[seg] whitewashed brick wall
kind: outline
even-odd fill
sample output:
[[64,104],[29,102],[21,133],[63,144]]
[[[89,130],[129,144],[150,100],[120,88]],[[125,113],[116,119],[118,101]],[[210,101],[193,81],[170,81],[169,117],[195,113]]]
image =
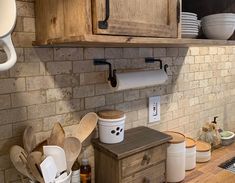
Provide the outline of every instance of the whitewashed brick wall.
[[[204,122],[211,121],[214,116],[219,116],[219,126],[235,131],[235,47],[231,46],[223,47],[160,48],[57,48],[33,48],[31,44],[35,37],[34,0],[17,0],[17,7],[18,14],[17,23],[13,37],[14,43],[17,48],[18,60],[16,65],[9,71],[0,73],[0,182],[19,182],[19,175],[10,163],[8,151],[13,144],[22,144],[22,133],[26,125],[32,125],[37,133],[37,140],[41,141],[47,137],[54,123],[58,121],[65,127],[68,133],[86,112],[103,109],[117,109],[125,111],[127,116],[126,123],[126,129],[144,125],[159,130],[174,130],[183,132],[192,137],[197,137],[200,129]],[[155,69],[159,68],[159,64],[145,64],[144,57],[151,56],[161,58],[164,64],[169,64],[169,79],[167,84],[163,85],[124,91],[113,92],[109,87],[106,81],[107,77],[107,67],[98,67],[93,65],[93,58],[107,58],[118,71]],[[147,125],[148,117],[148,96],[161,95],[161,120],[159,124]],[[94,166],[93,152],[91,147],[89,153],[92,164]],[[1,61],[5,60],[5,54],[0,50]]]

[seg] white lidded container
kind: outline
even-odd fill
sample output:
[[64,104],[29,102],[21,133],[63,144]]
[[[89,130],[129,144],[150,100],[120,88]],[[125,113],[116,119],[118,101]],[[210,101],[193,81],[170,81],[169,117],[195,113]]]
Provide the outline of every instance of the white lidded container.
[[187,137],[186,138],[186,153],[185,166],[185,170],[191,170],[195,168],[196,166],[196,141],[194,139]]
[[98,112],[99,119],[98,123],[99,131],[99,138],[102,143],[112,144],[121,142],[124,140],[124,136],[125,118],[126,118],[124,112],[116,110],[104,110],[106,111],[102,111]]
[[211,145],[209,143],[202,141],[197,141],[196,144],[196,162],[201,163],[208,162],[211,158]]
[[185,150],[186,152],[185,145],[185,137],[183,134],[176,132],[171,132],[169,131],[164,133],[169,134],[172,138],[173,139],[168,142],[169,145],[167,149],[167,161],[166,168],[167,182],[179,182],[185,179]]

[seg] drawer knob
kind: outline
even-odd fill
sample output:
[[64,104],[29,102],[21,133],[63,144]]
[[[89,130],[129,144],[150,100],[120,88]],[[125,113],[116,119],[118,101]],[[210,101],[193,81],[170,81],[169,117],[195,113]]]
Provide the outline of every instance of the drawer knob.
[[146,162],[147,166],[150,162],[150,156],[149,156],[145,154],[144,156],[141,164],[144,165]]
[[143,183],[150,183],[150,179],[145,177],[143,180]]

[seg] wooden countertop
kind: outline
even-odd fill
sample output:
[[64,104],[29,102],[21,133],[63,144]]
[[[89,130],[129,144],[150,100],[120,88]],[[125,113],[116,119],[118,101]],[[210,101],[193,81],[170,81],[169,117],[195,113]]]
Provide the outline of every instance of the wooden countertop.
[[97,139],[93,140],[93,145],[98,149],[103,152],[108,153],[112,156],[117,159],[121,159],[149,148],[151,148],[165,143],[172,139],[172,137],[164,133],[151,129],[147,127],[138,127],[128,130],[126,130],[124,136],[124,141],[120,143],[114,144],[106,144],[102,143]]
[[233,173],[219,167],[218,166],[222,163],[234,157],[235,155],[235,142],[234,144],[226,147],[222,147],[213,151],[211,160],[207,163],[203,163],[197,164],[196,168],[194,170],[186,172],[186,177],[184,181],[182,182],[187,183],[235,183],[235,173]]

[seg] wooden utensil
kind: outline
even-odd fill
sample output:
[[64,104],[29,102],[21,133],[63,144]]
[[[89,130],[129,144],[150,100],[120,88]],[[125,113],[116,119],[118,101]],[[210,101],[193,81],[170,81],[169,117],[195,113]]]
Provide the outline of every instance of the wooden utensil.
[[64,145],[64,149],[66,157],[67,169],[67,170],[69,173],[74,163],[79,155],[81,151],[82,146],[81,143],[77,138],[73,137],[69,137],[65,139]]
[[32,180],[36,180],[35,179],[31,173],[27,164],[27,158],[28,154],[26,152],[22,147],[15,145],[11,147],[10,152],[10,158],[14,166],[20,173],[29,178]]
[[97,125],[98,117],[96,114],[97,113],[90,112],[92,113],[87,113],[81,120],[78,126],[74,129],[73,136],[79,139],[82,144],[86,138],[92,133],[96,126]]
[[36,143],[36,138],[34,134],[33,128],[30,126],[29,126],[24,130],[23,137],[23,144],[24,148],[27,153],[31,153],[33,149],[34,147],[35,149]]
[[38,151],[43,153],[43,146],[49,145],[48,144],[48,140],[47,139],[43,141],[37,145],[36,146],[33,150],[34,151]]
[[32,174],[36,179],[38,181],[41,183],[45,183],[44,182],[41,171],[40,166],[41,163],[43,159],[42,158],[42,153],[37,151],[30,153],[27,158],[28,164],[29,167],[32,173]]
[[48,145],[54,145],[58,146],[63,147],[64,143],[65,135],[65,133],[60,123],[55,123],[54,127],[53,128],[50,136],[48,140]]

